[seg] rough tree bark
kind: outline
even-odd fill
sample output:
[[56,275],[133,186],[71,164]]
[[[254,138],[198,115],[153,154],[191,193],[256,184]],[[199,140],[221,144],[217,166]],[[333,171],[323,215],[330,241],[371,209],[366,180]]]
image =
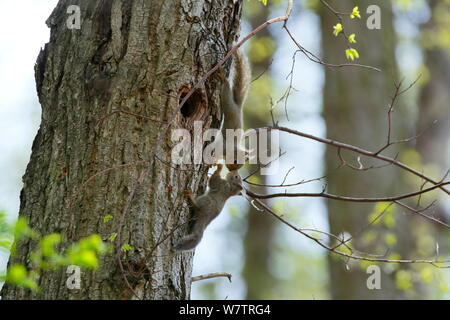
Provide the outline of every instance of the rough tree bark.
[[[123,110],[166,122],[178,108],[180,98],[211,68],[215,65],[236,39],[241,17],[241,1],[145,0],[118,0],[78,1],[60,0],[47,22],[52,31],[50,41],[40,53],[36,66],[37,89],[42,109],[42,122],[33,146],[31,159],[23,179],[24,185],[21,195],[20,216],[28,219],[31,226],[41,234],[61,232],[68,243],[98,232],[105,240],[113,233],[121,232],[121,243],[115,243],[116,250],[124,243],[130,244],[135,250],[121,256],[124,272],[119,268],[116,253],[103,257],[100,271],[83,273],[81,290],[70,291],[66,287],[66,270],[41,273],[38,283],[41,289],[38,294],[6,284],[1,292],[4,299],[136,299],[124,279],[124,273],[133,289],[143,299],[189,299],[192,267],[192,253],[176,254],[171,250],[173,240],[179,238],[186,228],[176,228],[188,219],[187,206],[182,196],[183,190],[189,187],[195,191],[204,187],[207,169],[202,166],[170,166],[170,131],[161,141],[157,160],[153,161],[142,184],[136,182],[148,162],[109,171],[97,176],[76,193],[90,177],[107,168],[149,160],[158,135],[162,132],[164,124],[113,111]],[[172,128],[192,129],[194,120],[205,120],[205,126],[219,127],[219,79],[211,78],[202,88],[197,90],[177,115]],[[80,30],[69,30],[66,26],[68,5],[80,5],[82,21]],[[34,247],[30,242],[20,243],[10,263],[22,263],[29,267],[29,255]],[[103,224],[102,217],[112,215],[112,221]],[[132,201],[127,201],[135,189]]]

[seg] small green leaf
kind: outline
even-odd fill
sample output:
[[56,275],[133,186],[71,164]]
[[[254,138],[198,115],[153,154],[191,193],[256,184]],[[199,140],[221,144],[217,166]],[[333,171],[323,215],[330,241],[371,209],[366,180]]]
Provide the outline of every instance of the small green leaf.
[[344,29],[341,23],[336,24],[333,28],[334,29],[333,34],[337,37],[343,30]]
[[68,249],[67,254],[69,264],[73,264],[82,267],[90,269],[96,269],[99,264],[98,254],[104,254],[109,250],[109,246],[103,242],[99,234],[95,234],[88,237],[82,239],[77,243],[74,244]]
[[16,264],[14,265],[13,265],[9,268],[5,279],[7,283],[23,287],[35,291],[39,288],[36,282],[29,276],[28,272],[24,266],[20,264]]
[[71,260],[72,264],[82,267],[90,269],[97,269],[99,264],[97,256],[95,252],[91,250],[84,250],[72,255]]
[[129,251],[133,250],[133,247],[128,244],[123,244],[122,247],[122,251],[126,252]]
[[81,250],[92,250],[95,252],[103,253],[107,251],[107,249],[106,245],[98,234],[95,234],[80,240],[79,242],[79,246]]
[[12,245],[12,241],[8,239],[0,239],[0,248],[4,249],[8,251],[9,251]]
[[60,243],[62,239],[61,235],[57,233],[53,233],[42,238],[40,242],[40,246],[42,253],[43,256],[49,258],[57,254],[57,252],[55,248],[56,245]]
[[14,226],[14,233],[15,239],[19,240],[30,237],[31,238],[35,237],[36,233],[29,227],[27,219],[20,216]]
[[114,242],[117,237],[117,233],[113,233],[109,236],[108,240],[111,242]]
[[346,50],[346,55],[348,60],[350,60],[354,61],[355,59],[359,59],[360,55],[359,57],[359,53],[356,49],[352,48],[350,48]]
[[113,216],[110,215],[108,216],[103,217],[103,222],[106,223],[113,219]]
[[350,13],[350,18],[353,19],[357,18],[361,19],[360,11],[359,10],[358,6],[357,6],[355,7],[354,7],[351,14]]

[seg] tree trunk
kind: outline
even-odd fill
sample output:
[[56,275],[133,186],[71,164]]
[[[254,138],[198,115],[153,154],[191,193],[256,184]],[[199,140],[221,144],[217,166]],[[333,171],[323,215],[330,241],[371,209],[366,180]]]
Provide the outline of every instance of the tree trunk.
[[[37,89],[42,109],[42,123],[33,145],[31,159],[23,179],[24,185],[21,195],[20,216],[28,219],[31,227],[43,235],[55,232],[62,233],[68,243],[96,233],[106,240],[112,233],[118,233],[114,253],[103,257],[100,270],[82,273],[81,290],[69,290],[66,286],[66,270],[43,272],[38,281],[41,290],[36,293],[6,284],[1,292],[4,299],[133,299],[135,292],[141,299],[188,299],[190,294],[192,263],[192,253],[175,253],[171,250],[173,241],[184,234],[188,217],[187,205],[183,198],[183,192],[187,187],[196,191],[205,187],[207,168],[190,165],[176,166],[171,164],[170,130],[161,141],[157,158],[151,157],[157,138],[166,124],[115,111],[123,110],[159,121],[168,121],[177,110],[180,98],[211,68],[215,65],[236,39],[241,17],[241,1],[145,0],[117,0],[77,1],[81,9],[81,30],[66,28],[67,8],[75,1],[61,0],[47,22],[52,31],[50,41],[40,53],[36,66]],[[211,78],[202,88],[197,90],[177,115],[171,127],[192,130],[194,120],[204,120],[204,128],[220,126],[219,79]],[[33,248],[32,242],[19,243],[15,256],[9,261],[30,267],[29,256]],[[134,249],[120,255],[121,267],[116,253],[125,242]],[[105,169],[139,162],[139,164],[121,167],[91,177]],[[109,223],[102,222],[104,216],[114,216]],[[138,182],[141,172],[145,172],[143,183]]]
[[[268,215],[263,214],[250,205],[247,211],[247,231],[244,238],[245,261],[243,275],[247,287],[246,298],[251,300],[266,299],[271,296],[276,280],[273,276],[270,270],[270,256],[272,251],[273,239],[276,225],[274,220]],[[249,99],[248,108],[244,108],[246,129],[266,127],[269,123],[269,113],[263,112],[261,106],[261,97],[266,97],[266,93],[258,92],[258,97]],[[272,5],[269,0],[267,7],[262,6],[258,3],[253,4],[253,11],[249,18],[252,29],[258,27],[263,21],[267,21],[269,18],[270,9]],[[253,77],[254,78],[266,71],[264,77],[271,77],[267,74],[269,71],[273,54],[271,54],[257,62],[251,61]],[[269,29],[265,29],[252,39],[251,45],[255,42],[260,41],[264,37],[270,37]],[[267,176],[257,173],[254,177],[259,184],[268,184]],[[267,194],[267,188],[263,187],[256,187],[254,191],[261,194]],[[252,165],[249,171],[252,172],[257,169],[257,165]],[[273,82],[272,78],[264,81]],[[272,48],[266,48],[268,52]]]
[[[370,70],[358,68],[327,69],[324,96],[324,117],[327,124],[327,137],[375,151],[386,143],[388,130],[387,113],[390,100],[394,92],[394,83],[397,79],[397,70],[395,60],[395,35],[390,1],[381,1],[376,4],[381,7],[382,17],[381,30],[369,30],[366,26],[366,8],[374,2],[365,0],[358,3],[362,16],[361,20],[345,19],[348,34],[355,33],[357,42],[354,46],[361,53],[361,63],[379,67],[383,70],[381,74]],[[348,168],[336,169],[340,162],[336,148],[328,147],[326,153],[326,165],[328,177],[327,192],[340,195],[372,197],[401,193],[401,172],[391,167],[361,172],[357,172]],[[382,272],[382,290],[369,290],[365,282],[369,276],[360,265],[339,259],[334,254],[329,254],[330,285],[331,297],[335,299],[392,299],[402,297],[402,292],[396,289],[392,276]],[[362,229],[368,225],[368,216],[375,206],[336,201],[328,201],[328,216],[331,233],[338,235],[347,232],[354,236],[360,233]],[[332,27],[339,22],[332,13],[323,8],[322,16],[322,40],[324,61],[332,63],[344,62],[347,43],[342,37],[335,38]],[[400,109],[396,108],[393,121],[394,137],[401,138],[408,133],[408,119]],[[339,12],[350,12],[354,5],[354,1],[333,1],[329,3]],[[380,243],[367,247],[356,245],[359,250],[383,255],[387,247],[382,243],[382,249],[375,250]],[[358,168],[356,154],[341,152],[345,159]],[[362,158],[363,165],[368,167],[372,164],[370,159]],[[388,152],[384,153],[395,157],[395,153]],[[403,228],[407,234],[407,224]],[[399,146],[393,150],[399,152]]]
[[[450,163],[449,152],[450,124],[450,109],[449,105],[450,97],[449,85],[450,81],[450,51],[441,42],[431,46],[426,46],[424,51],[425,61],[425,65],[428,71],[428,80],[422,89],[419,102],[418,132],[424,132],[417,141],[417,149],[420,154],[423,165],[428,169],[426,173],[433,175],[438,181],[445,175]],[[432,14],[431,20],[426,24],[422,26],[423,37],[429,37],[429,35],[445,28],[449,21],[439,21],[441,12],[450,13],[450,4],[432,0],[428,3],[430,7]],[[431,229],[443,252],[450,249],[450,245],[447,239],[448,233],[443,227],[428,224],[428,228]],[[433,208],[433,216],[448,224],[450,220],[446,213],[446,209],[443,201],[438,201]]]
[[[449,143],[450,131],[450,109],[449,105],[450,97],[449,85],[450,81],[450,51],[438,44],[425,48],[424,52],[425,58],[425,64],[428,70],[428,81],[423,88],[420,97],[418,124],[418,132],[424,132],[417,141],[417,148],[421,155],[423,164],[427,166],[436,166],[438,170],[434,173],[441,175],[436,177],[439,181],[444,175],[449,165]],[[450,5],[437,1],[429,1],[430,9],[433,14],[431,19],[422,29],[425,37],[437,30],[445,28],[445,25],[439,25],[439,12],[450,12]],[[441,219],[445,219],[444,208],[439,206],[437,215]],[[433,124],[437,119],[437,123]]]

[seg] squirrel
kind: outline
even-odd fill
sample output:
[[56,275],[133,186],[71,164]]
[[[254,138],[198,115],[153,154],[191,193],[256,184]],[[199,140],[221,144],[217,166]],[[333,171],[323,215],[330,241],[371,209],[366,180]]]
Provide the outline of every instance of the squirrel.
[[241,130],[241,133],[238,133],[236,140],[228,143],[233,143],[234,150],[233,163],[228,163],[225,161],[225,164],[230,171],[234,171],[241,168],[245,159],[239,159],[238,154],[238,150],[243,152],[246,157],[246,150],[242,149],[243,131],[243,112],[242,107],[245,102],[250,85],[251,79],[251,72],[249,63],[242,49],[238,49],[235,54],[232,67],[233,67],[232,85],[225,76],[225,71],[221,68],[219,75],[223,82],[221,90],[221,107],[223,115],[223,122],[221,128],[221,132],[224,151],[224,155],[227,152],[226,129],[237,130]]
[[208,190],[202,195],[194,199],[191,190],[186,190],[185,193],[191,208],[193,215],[193,217],[190,223],[188,234],[183,237],[174,247],[175,250],[180,251],[190,250],[196,247],[201,240],[205,229],[211,222],[214,219],[219,215],[223,208],[226,201],[231,197],[240,193],[242,189],[242,181],[240,176],[236,170],[231,171],[227,174],[225,179],[221,178],[222,165],[218,164],[216,170],[208,181]]
[[[202,195],[193,199],[191,190],[187,190],[185,194],[187,198],[193,213],[193,218],[191,221],[188,234],[183,237],[174,247],[175,250],[180,251],[190,250],[196,247],[201,240],[205,229],[221,212],[227,200],[231,197],[239,194],[242,190],[242,179],[237,171],[244,165],[239,161],[238,150],[245,152],[247,151],[242,149],[243,136],[238,132],[237,138],[233,145],[234,151],[234,163],[228,163],[225,155],[225,164],[229,171],[225,179],[221,178],[222,165],[218,164],[216,170],[208,181],[208,190]],[[243,133],[243,112],[242,108],[247,96],[251,80],[251,71],[247,58],[242,50],[238,48],[233,61],[233,68],[232,83],[226,78],[224,69],[220,69],[219,76],[223,82],[220,95],[221,108],[223,115],[223,120],[221,128],[221,138],[225,153],[227,144],[226,139],[226,129],[239,130]],[[215,161],[219,160],[220,155],[217,155]]]

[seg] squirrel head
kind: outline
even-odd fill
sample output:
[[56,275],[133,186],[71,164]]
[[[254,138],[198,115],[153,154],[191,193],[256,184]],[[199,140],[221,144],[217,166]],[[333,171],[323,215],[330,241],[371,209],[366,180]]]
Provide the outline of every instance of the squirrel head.
[[242,189],[243,189],[242,184],[242,180],[237,170],[233,170],[228,173],[226,177],[226,181],[229,183],[230,189],[230,193],[231,195],[235,195],[239,194]]

